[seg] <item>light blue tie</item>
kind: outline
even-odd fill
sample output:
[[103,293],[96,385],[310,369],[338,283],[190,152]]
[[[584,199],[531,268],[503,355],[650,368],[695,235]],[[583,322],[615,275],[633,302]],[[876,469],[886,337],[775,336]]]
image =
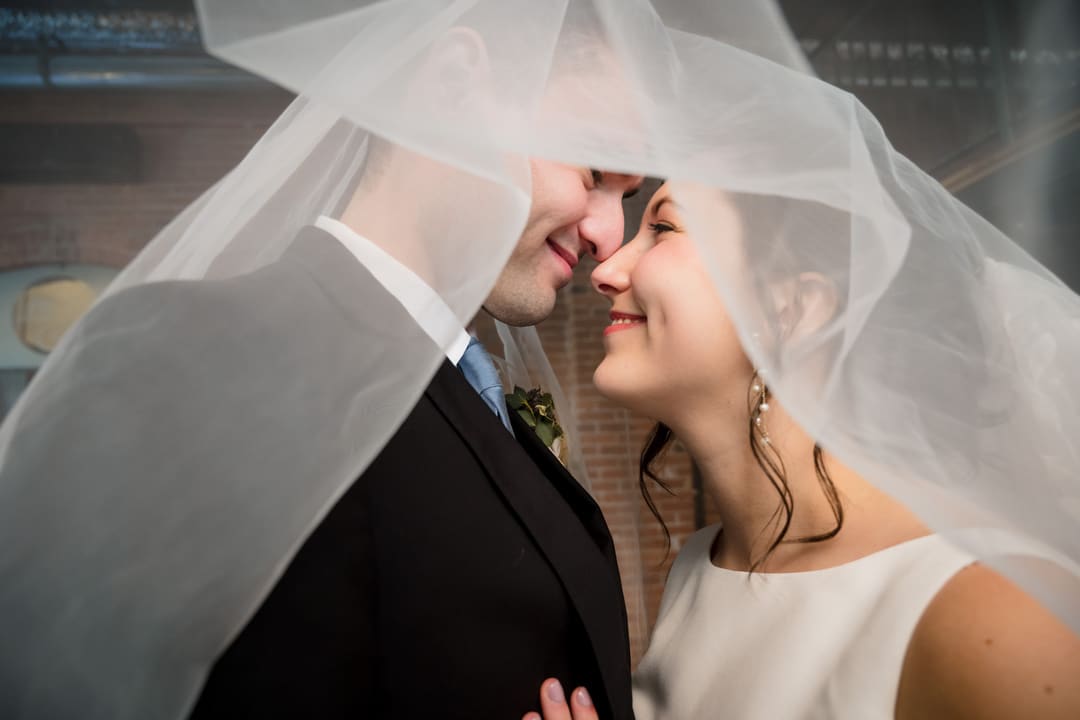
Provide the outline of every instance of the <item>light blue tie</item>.
[[504,391],[494,364],[487,352],[477,338],[471,337],[467,347],[458,365],[465,378],[499,419],[507,430],[512,433],[508,411],[505,402]]

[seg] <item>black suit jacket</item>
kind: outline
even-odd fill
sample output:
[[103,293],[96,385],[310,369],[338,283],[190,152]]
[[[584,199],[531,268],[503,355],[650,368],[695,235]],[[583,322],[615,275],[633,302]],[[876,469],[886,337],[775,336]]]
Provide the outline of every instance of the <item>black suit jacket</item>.
[[[192,718],[286,717],[515,718],[538,706],[539,685],[548,676],[558,677],[567,689],[587,685],[603,718],[632,718],[627,622],[612,539],[597,505],[519,418],[513,417],[516,438],[507,432],[455,367],[445,362],[393,438],[308,537],[262,605],[215,664],[192,714]],[[332,238],[319,237],[321,252],[344,253]]]

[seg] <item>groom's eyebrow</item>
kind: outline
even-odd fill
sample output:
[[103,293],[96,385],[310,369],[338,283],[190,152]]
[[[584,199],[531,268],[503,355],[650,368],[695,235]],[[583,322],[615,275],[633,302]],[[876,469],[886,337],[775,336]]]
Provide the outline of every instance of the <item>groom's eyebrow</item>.
[[622,196],[623,200],[633,197],[638,194],[645,181],[643,177],[631,175],[615,173],[611,173],[611,174],[629,178],[635,177],[639,177],[639,181],[636,187],[626,191]]
[[[618,173],[605,173],[605,172],[594,168],[590,168],[590,172],[591,172],[597,185],[602,185],[606,175],[618,175]],[[625,192],[622,196],[624,200],[632,197],[638,194],[643,183],[639,183],[639,186]]]

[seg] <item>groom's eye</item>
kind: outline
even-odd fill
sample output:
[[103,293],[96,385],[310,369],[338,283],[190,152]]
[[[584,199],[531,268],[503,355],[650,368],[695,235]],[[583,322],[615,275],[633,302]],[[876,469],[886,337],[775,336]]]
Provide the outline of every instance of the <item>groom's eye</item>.
[[591,174],[594,187],[599,186],[603,183],[603,173],[598,170],[594,169],[590,169]]

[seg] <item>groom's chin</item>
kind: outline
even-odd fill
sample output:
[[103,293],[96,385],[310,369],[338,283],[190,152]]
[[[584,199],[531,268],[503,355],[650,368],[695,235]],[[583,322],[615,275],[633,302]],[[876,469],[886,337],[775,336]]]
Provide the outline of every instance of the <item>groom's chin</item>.
[[521,294],[514,297],[498,297],[494,294],[488,298],[482,307],[490,316],[510,326],[517,327],[527,327],[536,325],[547,319],[554,311],[556,303],[557,293],[554,288],[538,288],[527,295]]

